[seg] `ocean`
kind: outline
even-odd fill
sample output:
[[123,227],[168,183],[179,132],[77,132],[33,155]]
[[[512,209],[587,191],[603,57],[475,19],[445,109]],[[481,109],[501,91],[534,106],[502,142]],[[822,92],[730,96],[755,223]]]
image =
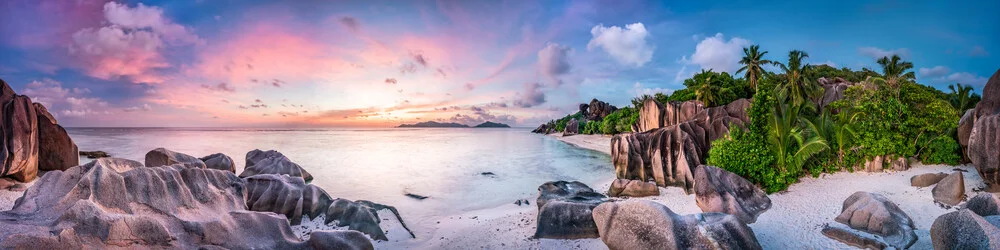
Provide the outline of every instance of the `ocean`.
[[[333,197],[354,200],[368,200],[396,207],[407,221],[424,221],[430,218],[495,207],[522,199],[534,200],[539,185],[553,180],[576,180],[592,185],[613,174],[611,160],[606,154],[573,146],[548,136],[530,133],[528,129],[458,128],[323,129],[309,130],[259,129],[129,128],[67,128],[68,132],[81,151],[105,151],[115,157],[142,161],[148,151],[160,147],[198,157],[221,152],[233,158],[239,174],[244,167],[246,152],[255,149],[279,151],[314,175],[312,183],[324,189]],[[431,197],[423,200],[406,197],[406,192]],[[81,158],[81,164],[91,160]]]

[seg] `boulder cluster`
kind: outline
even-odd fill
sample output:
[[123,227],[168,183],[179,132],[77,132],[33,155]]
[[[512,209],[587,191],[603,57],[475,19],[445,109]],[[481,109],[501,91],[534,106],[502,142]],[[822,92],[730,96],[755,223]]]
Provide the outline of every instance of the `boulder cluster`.
[[[44,106],[38,103],[33,103],[29,97],[16,94],[5,81],[0,80],[0,121],[0,177],[10,178],[18,182],[28,182],[37,178],[39,171],[64,170],[79,164],[78,149],[65,130],[48,111]],[[6,180],[5,183],[15,183]]]
[[935,249],[1000,249],[1000,211],[1000,197],[993,193],[982,193],[972,198],[966,203],[965,208],[939,216],[933,223],[930,229],[931,239]]
[[562,132],[564,136],[579,134],[580,127],[589,122],[594,121],[602,121],[603,118],[618,110],[618,108],[605,102],[594,99],[593,98],[590,103],[583,103],[579,105],[579,111],[573,115],[578,115],[583,118],[579,119],[574,118],[569,120],[563,131],[558,131],[554,120],[547,123],[542,124],[531,132],[533,133],[546,134]]
[[[389,240],[379,224],[384,220],[397,220],[412,237],[395,208],[366,201],[353,201],[333,198],[322,189],[308,183],[312,176],[279,152],[255,150],[248,153],[246,170],[237,177],[232,158],[221,153],[199,158],[158,147],[145,155],[145,163],[119,158],[102,158],[61,171],[49,171],[17,200],[12,210],[0,212],[0,248],[22,248],[29,245],[49,249],[81,248],[186,248],[271,249],[374,249],[370,239]],[[308,240],[296,238],[288,224],[299,225],[304,217],[314,218],[325,214],[327,223],[335,223],[346,230],[312,231]],[[379,218],[379,211],[394,214],[395,218]]]
[[[848,226],[853,229],[881,236],[886,243],[898,249],[907,249],[916,242],[917,237],[914,231],[915,227],[912,219],[895,204],[883,195],[859,191],[848,197],[844,202],[841,212],[834,220]],[[822,232],[829,237],[847,244],[861,247],[866,246],[881,245],[882,243],[877,240],[865,237],[846,229],[827,227]]]
[[[965,149],[968,158],[988,185],[994,186],[1000,182],[1000,69],[988,81],[982,92],[982,99],[973,110],[966,112],[959,124],[959,142]],[[971,123],[971,130],[968,129]]]
[[617,179],[633,179],[642,181],[653,180],[659,186],[679,186],[689,193],[694,192],[694,168],[704,163],[712,141],[726,135],[733,126],[743,129],[749,120],[746,113],[751,101],[744,99],[740,99],[726,105],[706,109],[700,101],[672,102],[665,105],[653,99],[647,99],[640,110],[640,116],[633,128],[634,132],[615,135],[611,143],[612,158],[615,168]]

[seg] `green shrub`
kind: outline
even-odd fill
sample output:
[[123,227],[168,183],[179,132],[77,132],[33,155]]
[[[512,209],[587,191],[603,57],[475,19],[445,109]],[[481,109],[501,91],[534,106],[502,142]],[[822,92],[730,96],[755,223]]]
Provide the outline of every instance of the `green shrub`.
[[960,146],[951,136],[942,136],[935,139],[930,142],[925,151],[920,154],[920,160],[926,164],[937,164],[958,165],[960,158]]

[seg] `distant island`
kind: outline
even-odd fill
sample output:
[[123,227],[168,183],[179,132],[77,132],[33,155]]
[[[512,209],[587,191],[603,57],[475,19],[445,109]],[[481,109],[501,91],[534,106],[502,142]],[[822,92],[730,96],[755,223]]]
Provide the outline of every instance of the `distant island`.
[[[401,124],[396,128],[469,128],[469,126],[464,124],[456,123],[444,123],[432,121],[428,121],[426,122],[421,122],[413,124]],[[487,121],[481,124],[474,126],[474,128],[510,128],[510,126],[505,124]]]

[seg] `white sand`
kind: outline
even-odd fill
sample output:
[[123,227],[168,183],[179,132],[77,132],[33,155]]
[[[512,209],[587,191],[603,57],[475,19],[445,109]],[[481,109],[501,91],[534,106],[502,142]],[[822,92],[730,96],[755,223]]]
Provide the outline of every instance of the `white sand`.
[[[932,187],[918,188],[909,186],[910,177],[919,174],[937,172],[949,173],[956,167],[937,165],[926,166],[916,163],[909,171],[889,173],[847,173],[825,174],[817,178],[805,177],[786,191],[769,195],[772,202],[772,208],[760,215],[756,223],[750,225],[764,249],[854,249],[849,246],[823,236],[820,231],[824,224],[843,227],[832,219],[839,214],[843,201],[857,190],[884,194],[912,218],[917,229],[918,241],[911,249],[932,249],[929,231],[934,219],[943,214],[956,209],[943,209],[934,203],[931,193]],[[512,202],[518,199],[526,199],[532,202],[529,206],[508,204],[493,208],[434,218],[403,218],[411,225],[429,221],[437,226],[429,230],[414,232],[417,239],[411,239],[389,213],[379,212],[390,241],[375,242],[376,249],[608,249],[599,239],[563,240],[533,239],[537,210],[535,202],[536,195],[522,197],[510,197]],[[633,198],[651,200],[663,204],[678,214],[701,213],[695,202],[694,195],[687,195],[679,188],[660,188],[661,195],[656,197]],[[609,153],[611,137],[598,135],[577,135],[564,137],[553,134],[552,137],[576,146],[602,152]],[[323,216],[312,220],[304,220],[302,225],[293,226],[293,231],[302,238],[314,230],[333,230],[340,229],[323,224]],[[968,171],[965,175],[967,198],[978,194],[972,190],[985,185],[972,166],[958,166]],[[0,209],[11,209],[13,202],[23,193],[0,190]],[[587,183],[599,192],[606,192],[614,178],[612,171],[600,173],[608,177],[601,183]]]

